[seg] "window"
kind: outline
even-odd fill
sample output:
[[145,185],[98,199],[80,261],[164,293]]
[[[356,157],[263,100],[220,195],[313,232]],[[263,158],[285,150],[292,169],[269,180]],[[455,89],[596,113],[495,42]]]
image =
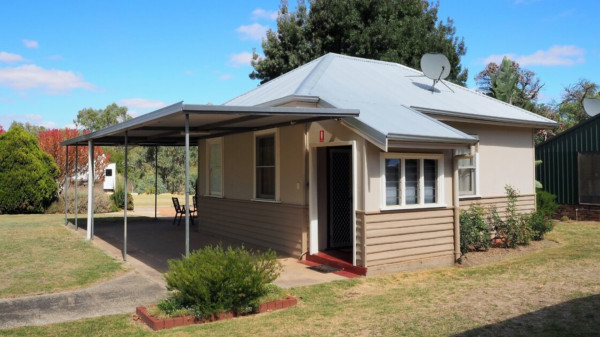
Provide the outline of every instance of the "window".
[[600,204],[600,154],[596,153],[579,153],[578,156],[579,194],[579,202],[582,204]]
[[112,175],[112,169],[106,169],[105,174],[106,177],[111,177]]
[[222,150],[222,138],[218,138],[216,139],[209,139],[207,142],[207,153],[208,173],[207,194],[213,196],[223,196],[223,170],[222,165],[223,161]]
[[387,153],[382,156],[382,179],[385,185],[384,192],[384,197],[385,203],[382,208],[402,208],[436,206],[441,206],[443,202],[443,155],[431,154],[403,154]]
[[264,132],[256,133],[255,142],[255,199],[277,200],[278,195],[277,190],[277,133],[273,131],[268,131]]
[[[463,197],[474,196],[479,195],[478,178],[478,152],[473,157],[468,159],[462,159],[458,161],[459,187],[459,196]],[[457,155],[467,154],[471,152],[467,149],[457,149],[454,154]]]

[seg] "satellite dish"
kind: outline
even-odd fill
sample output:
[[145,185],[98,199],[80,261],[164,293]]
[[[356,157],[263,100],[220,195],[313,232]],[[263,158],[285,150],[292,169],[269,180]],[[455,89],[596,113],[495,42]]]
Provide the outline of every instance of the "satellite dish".
[[592,117],[600,113],[600,100],[595,98],[584,98],[583,103],[584,109],[588,116]]
[[[435,84],[448,77],[451,70],[451,66],[449,61],[445,55],[441,54],[431,53],[427,53],[422,56],[420,63],[423,74],[427,77],[433,80],[433,84],[431,87],[431,91],[434,92],[434,88]],[[442,82],[447,88],[453,92],[446,84]]]

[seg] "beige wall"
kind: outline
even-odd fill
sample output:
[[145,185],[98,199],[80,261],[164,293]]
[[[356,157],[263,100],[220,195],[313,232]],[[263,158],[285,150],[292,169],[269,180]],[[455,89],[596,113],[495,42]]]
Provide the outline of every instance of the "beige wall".
[[535,190],[534,155],[533,130],[529,128],[524,128],[478,124],[454,123],[447,123],[467,133],[479,136],[480,194],[483,198],[490,197],[505,196],[504,187],[508,184],[517,189],[521,195],[534,194]]

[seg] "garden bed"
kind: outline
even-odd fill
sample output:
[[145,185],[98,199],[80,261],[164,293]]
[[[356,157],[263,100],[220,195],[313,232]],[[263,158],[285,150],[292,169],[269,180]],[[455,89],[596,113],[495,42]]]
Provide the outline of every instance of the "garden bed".
[[[141,306],[136,308],[136,315],[151,328],[156,331],[159,330],[168,329],[181,326],[185,326],[195,324],[199,324],[216,321],[229,319],[242,315],[237,315],[232,311],[222,313],[201,319],[197,319],[194,315],[188,315],[162,319],[158,319],[148,313],[147,307]],[[254,314],[263,313],[295,306],[297,303],[297,299],[293,297],[289,296],[285,299],[271,301],[260,304],[257,311],[249,314]]]

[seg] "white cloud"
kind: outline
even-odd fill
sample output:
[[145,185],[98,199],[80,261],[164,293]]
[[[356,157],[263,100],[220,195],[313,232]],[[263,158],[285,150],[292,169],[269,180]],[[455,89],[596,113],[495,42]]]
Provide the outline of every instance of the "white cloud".
[[233,67],[248,66],[251,64],[252,57],[252,53],[246,52],[240,52],[242,53],[234,54],[230,55],[229,61],[229,65]]
[[13,63],[25,61],[25,59],[21,56],[17,54],[8,53],[8,52],[3,51],[1,52],[0,53],[0,62],[9,63]]
[[6,86],[13,89],[22,90],[40,88],[51,94],[61,93],[75,89],[84,89],[91,90],[97,87],[93,84],[85,81],[82,76],[76,74],[71,71],[67,71],[52,69],[45,69],[39,66],[33,65],[24,65],[16,67],[10,67],[0,68],[0,85]]
[[152,109],[152,110],[161,108],[167,105],[160,100],[141,98],[125,98],[127,99],[122,99],[117,102],[120,105],[128,107],[130,109],[138,109],[147,110]]
[[260,8],[258,8],[252,11],[252,20],[268,19],[269,20],[276,20],[278,16],[278,11],[273,11],[267,10]]
[[225,81],[228,80],[233,79],[234,76],[230,74],[224,74],[218,77],[220,78],[217,78],[221,81]]
[[249,25],[243,25],[235,29],[240,35],[241,39],[246,40],[262,40],[266,35],[266,33],[269,27],[256,23]]
[[516,61],[520,66],[570,66],[586,62],[584,60],[585,50],[572,45],[566,45],[562,46],[556,45],[546,50],[539,50],[532,54],[528,55],[517,55],[512,53],[501,55],[493,55],[489,56],[484,60],[483,64],[487,64],[490,62],[500,63],[503,57],[505,56],[512,60]]
[[28,123],[32,125],[42,126],[48,128],[52,129],[57,127],[56,123],[52,121],[46,121],[43,116],[36,114],[17,114],[13,113],[9,114],[0,115],[0,123],[5,129],[5,130],[9,128],[13,121],[17,121],[23,123]]
[[32,49],[36,49],[39,48],[39,45],[37,41],[33,40],[23,39],[22,41],[25,47]]

